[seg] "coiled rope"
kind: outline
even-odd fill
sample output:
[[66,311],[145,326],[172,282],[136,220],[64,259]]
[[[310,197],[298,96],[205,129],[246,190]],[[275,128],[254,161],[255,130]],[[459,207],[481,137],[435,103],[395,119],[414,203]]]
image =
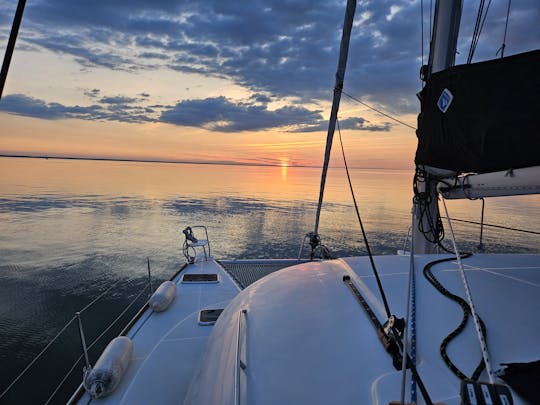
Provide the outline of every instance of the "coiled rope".
[[[455,302],[461,307],[463,315],[460,324],[448,335],[444,338],[440,346],[440,354],[448,368],[461,380],[471,380],[476,381],[484,369],[485,365],[482,359],[470,377],[468,377],[452,362],[447,353],[448,344],[458,336],[465,328],[472,310],[464,299],[452,293],[445,288],[432,273],[432,268],[436,265],[441,263],[455,260],[455,257],[450,257],[433,261],[427,264],[423,270],[423,274],[430,284],[438,290],[445,297]],[[484,323],[480,318],[480,323],[483,337],[486,339],[487,331]],[[472,253],[466,253],[460,256],[463,259],[470,257]]]
[[443,195],[442,200],[451,236],[453,246],[461,277],[466,294],[467,300],[471,315],[472,315],[476,331],[477,336],[490,383],[493,384],[495,380],[489,357],[489,355],[485,337],[485,327],[478,316],[472,299],[472,295],[470,289],[461,260],[461,256],[459,253],[451,221],[449,217],[448,211],[445,200]]

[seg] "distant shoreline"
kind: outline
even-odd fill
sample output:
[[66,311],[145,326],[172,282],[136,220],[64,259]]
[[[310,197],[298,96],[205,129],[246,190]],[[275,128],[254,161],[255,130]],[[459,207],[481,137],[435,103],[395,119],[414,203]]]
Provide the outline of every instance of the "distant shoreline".
[[[144,159],[114,158],[88,157],[59,156],[53,155],[49,156],[43,155],[39,156],[33,155],[22,155],[0,154],[0,157],[15,158],[45,159],[66,160],[100,161],[121,162],[150,163],[182,164],[214,165],[239,166],[251,166],[274,167],[282,167],[278,164],[252,163],[217,161],[186,161],[166,160]],[[320,168],[320,166],[299,165],[290,166],[288,167]]]
[[[38,159],[71,160],[94,161],[117,162],[150,163],[181,164],[208,165],[241,166],[256,167],[284,167],[280,164],[260,163],[247,163],[239,162],[217,161],[186,161],[168,160],[146,159],[113,158],[95,157],[82,157],[47,155],[26,155],[0,154],[0,158],[21,158]],[[369,170],[398,170],[396,171],[409,170],[404,168],[395,169],[391,168],[375,167],[357,167],[352,169]],[[322,166],[308,165],[289,165],[288,168],[322,168]],[[344,168],[341,166],[332,166],[335,168]]]

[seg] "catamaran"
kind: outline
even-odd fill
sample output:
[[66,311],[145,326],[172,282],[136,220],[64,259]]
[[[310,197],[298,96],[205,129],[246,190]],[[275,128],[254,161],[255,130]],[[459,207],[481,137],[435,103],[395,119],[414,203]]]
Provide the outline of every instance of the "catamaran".
[[[540,50],[484,62],[453,66],[462,7],[461,0],[437,1],[428,63],[421,70],[425,84],[419,95],[421,103],[417,134],[415,193],[410,245],[397,256],[373,256],[358,214],[368,256],[333,258],[321,242],[318,227],[329,160],[344,80],[356,0],[347,0],[346,10],[314,230],[306,238],[298,258],[278,260],[218,260],[212,256],[209,232],[202,224],[185,228],[183,251],[187,264],[155,290],[150,299],[118,337],[112,340],[94,366],[87,358],[82,383],[70,399],[69,404],[431,404],[540,404],[540,394],[536,385],[540,377],[540,317],[535,313],[540,303],[540,255],[528,254],[472,254],[458,250],[445,200],[540,193],[540,139],[538,135],[540,103]],[[444,228],[452,240],[451,252],[441,244]],[[309,258],[303,259],[302,250],[309,251]],[[87,345],[81,328],[83,349]],[[449,219],[443,228],[442,217]]]

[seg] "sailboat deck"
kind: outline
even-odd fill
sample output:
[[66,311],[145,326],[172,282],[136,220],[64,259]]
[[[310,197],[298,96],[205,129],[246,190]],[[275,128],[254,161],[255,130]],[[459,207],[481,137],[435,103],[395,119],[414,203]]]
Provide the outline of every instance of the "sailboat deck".
[[[398,399],[400,372],[395,371],[361,310],[344,287],[341,278],[344,272],[349,273],[382,323],[386,319],[384,309],[367,257],[356,257],[327,262],[301,264],[265,277],[246,289],[222,315],[236,311],[237,307],[248,308],[248,342],[252,349],[248,351],[248,402],[281,403],[288,398],[309,398],[309,403],[322,403],[331,396],[340,404],[339,387],[305,386],[312,381],[350,379],[352,374],[355,384],[344,391],[358,399],[359,403],[385,403]],[[204,373],[197,371],[211,344],[208,339],[215,326],[202,326],[197,322],[200,309],[225,308],[240,291],[239,286],[217,262],[210,260],[190,265],[172,281],[177,282],[177,295],[172,307],[162,313],[145,312],[126,335],[133,339],[134,353],[130,367],[116,391],[106,399],[92,400],[85,392],[78,403],[129,404],[158,403],[163,404],[198,403],[188,396],[194,381],[204,383]],[[501,363],[527,361],[540,358],[536,341],[540,328],[540,319],[534,315],[540,301],[540,255],[475,255],[463,261],[478,312],[487,325],[489,349],[495,369]],[[457,305],[438,293],[421,275],[423,265],[441,256],[427,255],[415,257],[417,309],[416,317],[418,341],[418,369],[429,389],[448,405],[459,403],[459,382],[445,366],[439,355],[439,343],[461,320],[461,312]],[[392,312],[399,316],[405,316],[409,256],[381,256],[375,258]],[[479,361],[480,355],[474,331],[470,323],[462,334],[449,347],[449,354],[460,368],[469,374]],[[456,294],[464,296],[461,280],[454,260],[434,266],[433,272],[445,287]],[[346,348],[326,347],[325,352],[307,353],[308,347],[323,347],[312,341],[322,331],[322,336],[336,336],[340,342],[352,342],[345,356],[331,354]],[[218,273],[220,282],[216,284],[181,284],[181,274]],[[272,302],[248,304],[249,300],[273,283],[273,293],[280,293]],[[277,358],[268,357],[267,349],[275,346],[277,333],[290,340],[288,347],[281,347]],[[225,393],[233,390],[226,378],[213,381],[208,389]],[[327,365],[305,369],[299,359],[305,354],[311,365],[317,364],[320,356],[331,359]],[[224,350],[235,345],[222,332],[219,344]],[[364,367],[363,359],[380,356],[377,367]],[[254,325],[272,324],[272,333],[256,330]],[[300,314],[309,302],[309,316],[296,319],[294,314]],[[272,268],[272,261],[264,261],[257,261],[267,270]],[[249,377],[266,374],[274,376],[269,380]],[[256,361],[260,357],[268,359],[261,364]],[[295,292],[289,298],[288,285]],[[225,368],[232,374],[234,367],[230,365]],[[255,346],[264,352],[253,352]],[[261,341],[254,342],[256,335]]]

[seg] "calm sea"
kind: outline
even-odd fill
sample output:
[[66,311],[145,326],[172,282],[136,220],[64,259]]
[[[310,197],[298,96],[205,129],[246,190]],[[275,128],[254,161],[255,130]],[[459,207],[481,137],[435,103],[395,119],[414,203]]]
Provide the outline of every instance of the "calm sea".
[[[0,158],[0,355],[1,361],[0,392],[9,384],[74,315],[113,284],[113,289],[82,315],[87,341],[92,343],[103,331],[147,285],[147,257],[150,261],[154,285],[171,276],[184,262],[181,252],[182,229],[191,225],[207,225],[213,254],[217,258],[273,258],[296,257],[304,234],[312,230],[318,194],[320,169],[310,168],[236,166]],[[410,223],[412,173],[408,171],[382,170],[351,170],[362,216],[374,253],[391,255],[403,246]],[[74,321],[0,403],[45,403],[81,353],[77,328]],[[320,228],[323,243],[339,256],[365,253],[343,168],[331,168],[329,175]],[[540,196],[511,197],[486,200],[485,223],[536,231],[540,229]],[[537,235],[487,228],[483,232],[487,252],[539,252],[540,239]],[[147,297],[146,291],[90,351],[91,362],[95,362],[106,342],[116,335]],[[450,216],[478,222],[481,212],[480,201],[455,201],[449,203]],[[456,231],[463,249],[474,250],[478,244],[479,226],[456,222]],[[50,403],[63,403],[81,380],[83,362],[79,362]]]

